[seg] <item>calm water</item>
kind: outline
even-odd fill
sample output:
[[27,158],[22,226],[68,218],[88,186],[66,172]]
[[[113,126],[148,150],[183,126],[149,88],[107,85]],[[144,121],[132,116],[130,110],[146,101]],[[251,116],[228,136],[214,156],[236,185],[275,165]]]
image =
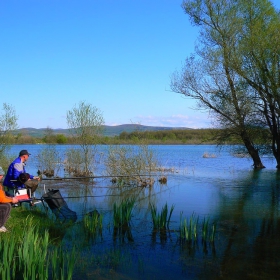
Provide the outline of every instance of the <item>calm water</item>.
[[[264,158],[263,162],[266,168],[260,171],[253,171],[250,160],[233,156],[230,147],[225,147],[221,150],[209,145],[198,146],[175,145],[151,146],[157,155],[162,166],[173,171],[164,173],[168,180],[166,185],[160,185],[157,181],[152,188],[144,188],[120,189],[111,185],[110,179],[97,179],[86,184],[69,180],[64,182],[42,180],[37,196],[43,195],[44,189],[53,188],[59,189],[67,202],[69,208],[77,212],[79,218],[76,224],[61,232],[60,241],[70,247],[74,240],[81,250],[84,259],[78,262],[74,279],[228,279],[280,279],[280,234],[279,205],[280,189],[279,182],[280,174],[275,168],[276,164],[273,158]],[[215,222],[217,230],[214,244],[208,243],[203,245],[200,238],[195,243],[182,245],[178,240],[180,221],[180,215],[188,219],[194,214],[202,222],[204,218],[209,219],[211,225]],[[113,203],[128,195],[137,195],[137,203],[133,213],[132,223],[129,234],[123,237],[113,235],[112,220]],[[165,203],[176,205],[171,220],[170,230],[166,234],[154,233],[149,207],[150,202],[156,204],[159,211]],[[104,217],[102,236],[89,240],[84,237],[78,225],[84,214],[96,208]],[[32,154],[28,162],[27,171],[34,174],[37,172],[36,156],[44,146],[40,145],[13,146],[11,153],[15,155],[22,149],[27,149]],[[98,166],[94,175],[104,175],[103,159],[106,155],[107,146],[99,146]],[[57,146],[62,156],[68,146]],[[203,158],[203,153],[214,154],[214,158]]]

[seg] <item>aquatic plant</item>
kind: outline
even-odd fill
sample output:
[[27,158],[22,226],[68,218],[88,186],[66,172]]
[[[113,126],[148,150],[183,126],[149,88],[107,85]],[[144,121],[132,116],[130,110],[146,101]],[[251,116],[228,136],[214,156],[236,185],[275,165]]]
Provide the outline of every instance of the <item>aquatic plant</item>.
[[192,215],[188,221],[185,217],[183,220],[182,215],[183,214],[181,211],[180,216],[180,221],[179,236],[181,241],[187,241],[189,242],[193,240],[197,240],[198,234],[198,223],[199,219],[198,215],[197,218],[194,213]]
[[168,207],[167,202],[162,208],[161,212],[159,214],[155,205],[154,204],[150,204],[152,220],[154,229],[165,229],[169,227],[169,225],[172,213],[175,207],[176,206],[172,205],[168,215]]
[[[61,247],[56,247],[50,255],[51,265],[52,279],[55,280],[71,280],[72,278],[76,260],[76,252],[74,247],[71,252],[65,252],[65,250]],[[42,279],[44,278],[39,278]]]
[[[48,279],[50,271],[52,274],[52,279],[71,279],[73,272],[75,260],[73,249],[71,253],[65,253],[65,250],[58,246],[55,250],[61,250],[61,260],[57,259],[57,256],[52,253],[50,249],[49,235],[47,230],[42,234],[31,218],[27,218],[24,223],[25,223],[24,229],[22,230],[21,234],[15,234],[3,236],[0,240],[0,275],[1,279],[9,280],[10,279],[18,279],[18,275],[20,275],[20,279],[28,280],[43,279]],[[51,266],[51,262],[56,262],[56,266]],[[64,272],[60,271],[63,266]],[[59,271],[54,268],[59,267]]]
[[213,243],[215,238],[216,228],[216,223],[213,223],[211,228],[210,229],[209,221],[209,217],[207,218],[204,217],[203,223],[202,226],[202,241],[204,242],[209,241]]
[[103,215],[99,214],[97,210],[95,210],[85,215],[83,219],[83,225],[85,230],[89,233],[94,234],[102,232],[102,230],[103,224],[102,226],[103,219]]
[[125,225],[129,225],[132,215],[132,211],[134,207],[136,200],[135,198],[129,198],[122,200],[120,204],[114,203],[113,208],[114,227],[121,227]]
[[[198,238],[198,234],[200,233],[199,228],[200,227],[199,222],[199,216],[196,217],[194,213],[192,215],[189,219],[185,218],[182,217],[182,211],[180,214],[180,218],[179,237],[180,241],[183,242],[188,241],[186,242],[196,241]],[[214,222],[210,228],[209,221],[209,217],[205,218],[205,216],[201,225],[201,234],[202,242],[205,243],[209,240],[212,244],[214,242],[216,230],[216,225]]]

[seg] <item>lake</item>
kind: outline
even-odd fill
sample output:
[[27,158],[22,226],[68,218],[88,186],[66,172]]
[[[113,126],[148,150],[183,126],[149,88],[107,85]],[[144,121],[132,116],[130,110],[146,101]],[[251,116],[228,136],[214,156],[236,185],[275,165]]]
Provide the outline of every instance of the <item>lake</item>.
[[[280,228],[279,209],[280,187],[279,183],[280,172],[275,169],[276,163],[272,157],[263,157],[263,164],[267,167],[259,171],[253,170],[251,159],[234,156],[231,146],[224,146],[221,150],[213,145],[160,145],[150,147],[158,157],[161,165],[165,167],[166,184],[159,184],[157,177],[153,187],[143,188],[122,188],[112,185],[110,178],[100,178],[85,182],[70,180],[58,181],[42,180],[36,195],[40,196],[49,189],[59,189],[70,209],[76,212],[78,217],[77,222],[60,233],[60,242],[68,247],[75,243],[80,250],[73,279],[226,279],[279,279],[280,265]],[[113,204],[123,198],[132,196],[137,197],[132,216],[131,225],[123,234],[113,232]],[[103,215],[103,225],[102,234],[92,238],[86,238],[79,228],[79,223],[87,213],[96,209]],[[166,231],[154,231],[150,210],[150,204],[156,205],[158,212],[167,203],[169,209],[174,205],[169,227]],[[17,145],[12,147],[10,153],[16,156],[21,149],[27,149],[31,154],[26,167],[27,172],[35,175],[38,168],[36,157],[45,145]],[[197,221],[198,238],[183,242],[180,238],[180,221],[192,222]],[[108,146],[99,146],[98,150],[100,154],[94,175],[105,175],[103,159],[107,153]],[[209,237],[215,225],[214,241],[202,240],[203,226],[208,225]],[[63,158],[68,145],[56,146]],[[207,153],[210,157],[202,157]]]

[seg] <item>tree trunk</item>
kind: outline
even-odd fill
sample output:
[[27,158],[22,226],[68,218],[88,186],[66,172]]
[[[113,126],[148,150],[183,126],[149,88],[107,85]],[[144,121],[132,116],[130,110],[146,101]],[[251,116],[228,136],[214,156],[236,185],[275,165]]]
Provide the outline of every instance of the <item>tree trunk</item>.
[[263,165],[257,149],[255,148],[249,139],[246,135],[241,135],[241,137],[247,150],[251,157],[253,161],[253,165],[255,169],[261,169],[266,167]]

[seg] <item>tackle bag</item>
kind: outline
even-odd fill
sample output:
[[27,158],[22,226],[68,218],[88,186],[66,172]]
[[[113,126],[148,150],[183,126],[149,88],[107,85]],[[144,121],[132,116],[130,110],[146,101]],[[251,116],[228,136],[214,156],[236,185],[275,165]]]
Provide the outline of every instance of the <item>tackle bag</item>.
[[53,190],[50,190],[42,196],[42,199],[47,203],[49,207],[57,218],[61,220],[70,220],[74,222],[77,220],[77,215],[75,211],[70,210],[66,202],[61,195],[60,191],[52,189]]

